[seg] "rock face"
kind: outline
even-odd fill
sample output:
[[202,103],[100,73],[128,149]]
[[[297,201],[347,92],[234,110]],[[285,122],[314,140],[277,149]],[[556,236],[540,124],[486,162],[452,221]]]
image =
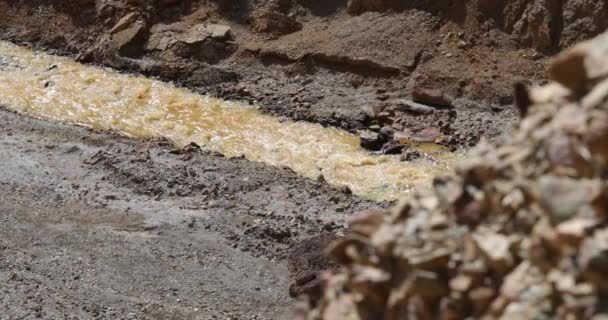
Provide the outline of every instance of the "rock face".
[[480,7],[487,18],[493,18],[500,27],[511,34],[522,44],[535,47],[541,51],[552,50],[556,48],[569,46],[575,42],[597,34],[604,30],[608,27],[608,6],[605,0],[594,1],[576,0],[509,0],[505,1],[489,0],[478,0]]
[[469,11],[473,8],[477,8],[481,10],[480,22],[491,21],[498,27],[511,34],[513,38],[523,45],[533,47],[542,52],[551,52],[559,48],[567,47],[583,39],[587,39],[600,33],[608,27],[608,2],[604,0],[486,0],[456,1],[450,6],[443,5],[441,2],[428,0],[409,2],[390,0],[348,0],[347,5],[347,11],[351,14],[359,14],[366,11],[396,11],[414,8],[443,11],[445,15],[450,16],[456,13],[455,7],[462,7]]
[[608,203],[608,72],[607,34],[585,43],[560,55],[550,67],[553,83],[533,89],[529,97],[531,105],[526,116],[511,135],[493,144],[482,144],[457,168],[457,176],[435,180],[432,190],[417,190],[385,215],[383,224],[375,222],[363,227],[360,222],[357,228],[366,230],[365,234],[340,240],[331,252],[342,265],[340,270],[324,274],[322,297],[299,319],[464,319],[468,318],[501,319],[598,319],[608,317],[604,307],[608,302],[608,227],[606,223]]

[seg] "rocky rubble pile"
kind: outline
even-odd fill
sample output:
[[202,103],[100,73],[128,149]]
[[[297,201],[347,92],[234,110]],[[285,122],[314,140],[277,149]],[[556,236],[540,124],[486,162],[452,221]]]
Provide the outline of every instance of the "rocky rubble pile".
[[608,159],[608,33],[583,44],[557,57],[548,70],[553,82],[530,92],[517,90],[517,101],[524,118],[512,134],[493,145],[481,144],[458,169],[456,177],[435,179],[432,190],[418,190],[379,220],[378,213],[359,216],[349,224],[354,234],[330,246],[329,252],[341,265],[341,270],[323,277],[323,295],[320,300],[308,302],[314,307],[299,315],[300,319],[456,319],[474,318],[495,319],[601,319],[608,318]]

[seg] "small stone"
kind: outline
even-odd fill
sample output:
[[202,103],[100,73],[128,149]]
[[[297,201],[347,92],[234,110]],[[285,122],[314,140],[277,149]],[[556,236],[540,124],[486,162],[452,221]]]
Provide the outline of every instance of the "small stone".
[[373,131],[375,132],[379,132],[381,128],[379,125],[372,125],[368,127],[368,129]]
[[217,24],[209,24],[206,26],[206,30],[208,31],[212,38],[222,40],[228,39],[230,37],[231,31],[231,27],[229,26]]
[[408,139],[400,139],[402,143],[406,144],[411,142],[418,143],[437,143],[442,141],[442,135],[439,128],[434,127],[430,127],[422,130],[414,134]]
[[510,243],[509,238],[503,235],[486,231],[479,232],[479,231],[472,235],[477,247],[481,252],[490,267],[497,272],[501,274],[507,272],[512,267],[514,262],[510,250]]
[[361,114],[362,113],[366,119],[367,120],[371,120],[376,118],[376,112],[374,108],[372,106],[368,105],[364,105],[360,107]]
[[394,130],[391,126],[387,125],[386,125],[382,127],[379,132],[383,135],[389,137],[387,136],[392,136],[394,134]]
[[359,213],[353,217],[349,218],[347,221],[350,228],[353,232],[366,236],[370,236],[377,230],[378,230],[384,221],[385,214],[385,210],[377,209],[369,209],[371,210],[366,210]]
[[396,101],[395,110],[416,114],[422,115],[426,115],[434,113],[435,109],[433,107],[405,99],[400,100]]
[[457,291],[460,292],[465,292],[469,290],[471,288],[472,284],[472,278],[468,276],[462,275],[460,275],[455,277],[450,280],[450,286],[451,290]]
[[122,56],[133,57],[141,55],[143,51],[144,35],[146,33],[146,29],[142,22],[135,22],[128,27],[124,29],[113,34],[112,39],[112,44],[118,51]]
[[406,146],[394,140],[391,140],[383,145],[381,151],[384,154],[390,155],[394,155],[401,154],[403,150],[404,150]]
[[432,89],[426,88],[419,86],[415,86],[412,95],[414,101],[420,103],[431,105],[447,107],[452,107],[453,103],[453,99],[447,96],[439,89]]
[[567,220],[575,216],[579,209],[590,202],[590,197],[593,193],[593,184],[565,177],[543,176],[538,180],[538,194],[541,203],[550,214],[551,224],[558,224]]
[[559,242],[563,244],[569,245],[573,247],[578,247],[583,239],[587,230],[597,224],[597,221],[594,219],[582,218],[576,218],[564,222],[560,224],[556,227],[556,232]]
[[122,18],[111,28],[110,33],[110,34],[114,34],[120,31],[127,29],[131,24],[137,20],[137,16],[139,15],[135,12],[131,12]]
[[582,271],[582,275],[591,283],[595,285],[600,290],[608,294],[608,277],[606,276],[608,273],[608,228],[598,231],[591,237],[585,239],[582,243],[578,260],[578,264]]
[[377,151],[381,149],[383,144],[386,139],[380,134],[376,132],[369,130],[364,130],[359,133],[360,139],[360,145],[364,148],[370,150]]
[[433,271],[444,269],[448,264],[450,260],[450,254],[447,250],[441,249],[436,249],[431,251],[418,254],[413,253],[409,258],[409,262],[411,266],[417,269]]
[[484,313],[489,306],[496,294],[496,292],[493,288],[487,287],[479,287],[472,290],[469,294],[470,299],[473,303],[474,311],[474,315],[478,316]]
[[533,268],[529,262],[525,261],[517,266],[511,273],[506,276],[504,281],[500,290],[501,294],[508,299],[513,300],[517,299],[526,289],[529,286],[527,277],[531,274]]
[[422,297],[433,298],[440,297],[447,294],[449,290],[445,281],[441,280],[437,273],[426,271],[417,270],[409,277],[412,282],[413,293],[421,295]]
[[205,24],[198,24],[193,26],[189,29],[187,33],[179,37],[179,41],[189,45],[191,45],[203,42],[206,39],[211,36],[210,32]]

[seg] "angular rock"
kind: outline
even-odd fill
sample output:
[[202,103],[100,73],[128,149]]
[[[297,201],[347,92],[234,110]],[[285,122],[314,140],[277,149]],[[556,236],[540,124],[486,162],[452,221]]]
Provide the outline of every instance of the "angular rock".
[[347,220],[350,228],[353,232],[366,236],[370,236],[377,231],[384,221],[385,211],[377,209],[372,209],[361,212]]
[[489,306],[496,295],[496,291],[492,288],[488,287],[479,287],[474,289],[469,293],[469,297],[472,302],[474,309],[473,314],[477,316],[482,315]]
[[143,52],[143,47],[147,30],[143,22],[135,22],[130,25],[124,29],[113,34],[111,40],[114,47],[122,56],[131,57],[136,57],[140,56]]
[[549,214],[550,221],[554,224],[558,224],[574,217],[583,205],[590,203],[590,198],[593,193],[593,185],[580,180],[576,180],[564,177],[544,176],[538,180],[538,194],[540,202]]
[[364,148],[370,150],[377,151],[381,149],[383,145],[387,138],[378,133],[370,130],[364,130],[359,133],[360,139],[360,145]]
[[578,260],[578,264],[582,271],[582,275],[591,283],[595,285],[600,290],[608,294],[608,228],[605,229],[597,231],[593,236],[588,238],[582,243]]
[[484,231],[482,232],[476,232],[473,236],[477,248],[481,251],[482,255],[486,260],[488,265],[495,271],[500,274],[504,273],[511,269],[514,264],[514,260],[510,252],[510,248],[511,244],[508,237],[496,233],[492,233],[488,231]]
[[453,107],[453,99],[445,95],[441,90],[437,89],[431,89],[418,86],[415,86],[412,95],[414,101],[420,103],[430,105],[445,107]]
[[180,35],[179,32],[182,27],[179,25],[171,24],[169,25],[160,23],[151,27],[149,32],[150,34],[147,42],[144,48],[149,51],[163,51],[168,50],[171,46],[177,42]]
[[608,77],[608,64],[605,63],[605,58],[608,54],[608,34],[604,34],[593,40],[587,41],[576,46],[576,47],[561,54],[550,64],[549,71],[549,75],[551,79],[560,83],[575,92],[582,94],[587,90],[585,85],[590,81],[595,81]]
[[416,133],[409,135],[405,132],[399,135],[394,136],[399,139],[400,142],[404,144],[413,143],[437,143],[441,141],[442,135],[439,128],[429,127],[422,130]]
[[[406,146],[394,140],[391,140],[383,145],[380,151],[384,154],[390,155],[394,155],[401,154],[402,152],[406,147]],[[383,134],[383,132],[380,133]]]
[[211,33],[208,28],[206,24],[197,24],[190,28],[187,33],[179,37],[179,41],[191,45],[201,43],[211,36]]
[[110,33],[110,34],[114,34],[118,32],[126,29],[133,23],[137,20],[138,14],[135,12],[131,12],[122,18],[111,28]]
[[578,247],[583,239],[585,238],[587,230],[594,226],[598,224],[597,220],[589,218],[576,218],[563,222],[556,227],[556,234],[560,242],[560,243],[574,247]]
[[217,24],[208,24],[205,28],[212,38],[223,40],[230,38],[231,34],[231,27],[229,26]]
[[434,113],[435,109],[433,107],[405,99],[400,100],[396,101],[395,108],[397,110],[414,114],[425,115]]

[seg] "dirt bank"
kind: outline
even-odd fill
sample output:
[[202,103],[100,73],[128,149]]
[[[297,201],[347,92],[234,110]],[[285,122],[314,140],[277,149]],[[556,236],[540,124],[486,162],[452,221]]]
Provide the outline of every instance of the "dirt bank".
[[[441,129],[443,143],[453,146],[472,145],[482,136],[494,137],[511,124],[518,113],[512,108],[511,87],[514,81],[541,82],[544,77],[545,57],[578,40],[592,36],[605,28],[607,11],[606,2],[561,0],[543,1],[496,1],[480,0],[443,2],[429,1],[406,2],[385,0],[289,1],[210,1],[196,0],[130,1],[101,0],[63,1],[4,1],[0,2],[0,38],[76,56],[81,60],[155,76],[224,98],[246,100],[256,104],[269,113],[357,130],[368,128],[390,138],[396,132],[410,134],[430,127]],[[413,105],[405,99],[422,103],[424,107]]]
[[138,141],[76,127],[35,120],[0,110],[0,182],[2,223],[0,227],[0,278],[3,283],[0,302],[0,319],[42,318],[119,319],[280,319],[290,308],[288,289],[287,249],[299,240],[321,232],[330,232],[341,228],[343,216],[375,205],[301,177],[287,170],[273,168],[239,159],[227,159],[193,149],[177,152],[165,141]]

